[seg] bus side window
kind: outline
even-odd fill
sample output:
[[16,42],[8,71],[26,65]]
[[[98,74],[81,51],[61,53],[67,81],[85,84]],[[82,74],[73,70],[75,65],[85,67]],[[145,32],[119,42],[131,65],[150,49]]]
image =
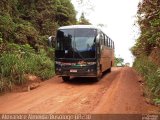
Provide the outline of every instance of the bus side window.
[[107,36],[107,47],[109,47],[109,38]]
[[106,35],[105,37],[105,46],[109,46],[106,44],[108,43],[107,40],[108,39]]
[[104,45],[104,35],[105,34],[101,33],[101,44]]
[[104,45],[104,37],[103,33],[101,33],[102,39],[102,45]]
[[110,49],[110,37],[109,39],[109,45],[108,45]]
[[114,43],[113,41],[113,50],[115,48]]
[[105,39],[106,35],[105,37],[105,34],[103,34],[104,36],[104,46],[106,44]]
[[112,40],[110,38],[110,49],[112,46]]
[[103,33],[103,45],[105,45],[105,35]]
[[111,49],[112,47],[112,39],[111,41]]

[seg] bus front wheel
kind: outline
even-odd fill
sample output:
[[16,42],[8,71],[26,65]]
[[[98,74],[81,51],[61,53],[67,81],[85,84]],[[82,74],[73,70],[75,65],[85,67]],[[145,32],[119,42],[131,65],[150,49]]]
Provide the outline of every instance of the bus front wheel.
[[66,82],[70,80],[70,77],[68,76],[62,76],[63,81]]
[[102,75],[102,65],[100,65],[99,71],[97,76],[95,78],[94,76],[94,81],[97,82],[101,79]]
[[96,82],[100,81],[101,77],[99,76],[95,77],[94,78],[95,83]]

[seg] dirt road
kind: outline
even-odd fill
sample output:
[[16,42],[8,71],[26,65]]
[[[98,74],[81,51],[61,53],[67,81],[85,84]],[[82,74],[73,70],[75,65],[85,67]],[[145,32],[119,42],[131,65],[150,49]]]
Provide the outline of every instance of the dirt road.
[[154,113],[159,110],[153,106],[147,104],[144,99],[141,92],[140,88],[140,84],[138,81],[138,77],[135,71],[128,67],[120,68],[113,68],[111,73],[106,73],[103,77],[99,82],[93,82],[92,79],[84,78],[73,78],[70,82],[66,83],[62,81],[61,77],[55,77],[47,81],[41,83],[40,87],[37,88],[28,92],[10,93],[0,96],[0,113]]

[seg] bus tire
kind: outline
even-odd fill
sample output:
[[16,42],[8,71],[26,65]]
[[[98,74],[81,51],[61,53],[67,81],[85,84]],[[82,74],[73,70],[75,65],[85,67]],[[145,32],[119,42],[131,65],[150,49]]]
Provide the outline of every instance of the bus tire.
[[102,76],[102,65],[100,63],[99,73],[98,74],[94,79],[95,82],[101,81],[100,80]]
[[96,82],[100,81],[101,77],[99,75],[98,77],[94,77],[94,81]]
[[109,73],[110,71],[111,73],[112,63],[111,61],[111,65],[109,69],[108,68]]
[[108,72],[111,72],[111,66],[108,70]]
[[66,82],[70,80],[70,77],[68,76],[62,76],[63,81]]
[[102,71],[100,69],[100,72],[98,76],[96,77],[94,77],[94,81],[96,82],[100,81],[100,80],[102,77]]

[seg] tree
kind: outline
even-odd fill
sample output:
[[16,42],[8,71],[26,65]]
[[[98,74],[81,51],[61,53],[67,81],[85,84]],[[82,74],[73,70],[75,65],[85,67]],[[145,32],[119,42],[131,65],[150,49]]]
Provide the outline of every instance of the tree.
[[77,24],[76,23],[76,14],[73,4],[69,1],[71,0],[58,0],[61,2],[57,5],[56,20],[60,26],[65,25]]
[[143,0],[143,1],[139,3],[138,8],[137,18],[138,18],[137,22],[139,26],[141,31],[141,35],[140,36],[137,40],[135,45],[131,48],[132,53],[136,56],[144,55],[148,56],[151,52],[153,48],[158,47],[160,48],[160,27],[159,29],[160,23],[160,1],[158,0]]
[[15,42],[19,44],[24,44],[29,43],[33,47],[38,44],[39,45],[45,46],[47,37],[51,35],[55,35],[56,31],[59,26],[74,24],[76,24],[76,12],[73,5],[70,0],[1,0],[0,3],[2,6],[0,9],[0,32],[2,33],[2,37],[4,41]]
[[82,13],[79,21],[78,24],[86,25],[90,25],[91,24],[85,17],[84,13]]
[[115,66],[116,66],[120,64],[121,66],[125,64],[123,63],[124,61],[124,59],[119,57],[120,58],[116,58],[115,56],[114,62]]
[[135,44],[131,49],[132,52],[135,57],[135,62],[134,60],[133,66],[141,76],[143,76],[145,84],[144,85],[147,97],[151,98],[153,102],[158,103],[159,103],[160,99],[160,80],[159,72],[160,66],[160,41],[160,0],[143,0],[143,1],[139,3],[138,8],[137,18],[138,18],[137,22],[140,28],[141,33]]

